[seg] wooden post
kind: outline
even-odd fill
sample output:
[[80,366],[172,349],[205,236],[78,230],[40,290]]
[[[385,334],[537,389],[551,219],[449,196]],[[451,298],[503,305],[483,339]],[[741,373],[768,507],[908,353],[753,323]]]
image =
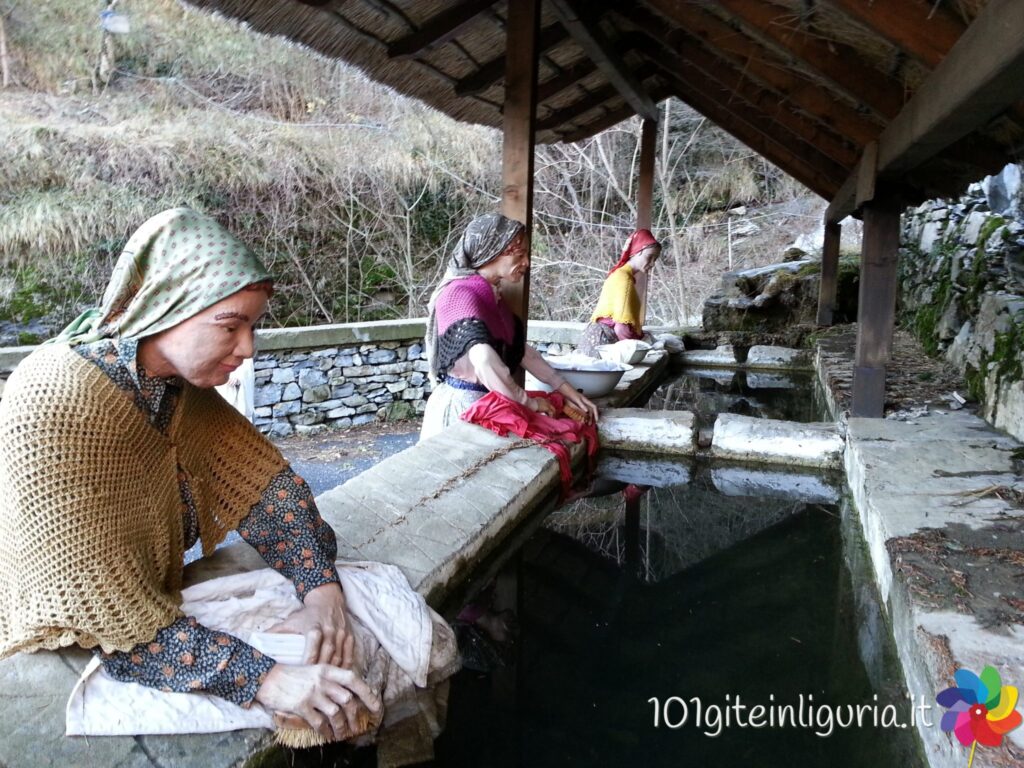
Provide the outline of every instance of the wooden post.
[[817,315],[817,326],[830,326],[833,322],[833,315],[836,303],[838,262],[841,234],[841,225],[835,222],[831,222],[826,218],[824,225],[824,235]]
[[[503,184],[502,211],[504,215],[523,222],[526,227],[528,249],[532,235],[532,215],[537,67],[537,42],[540,14],[540,0],[518,0],[508,4],[506,44],[505,100],[503,114]],[[503,287],[502,296],[523,322],[525,332],[528,317],[529,295],[529,275],[520,284]]]
[[[652,225],[653,193],[658,120],[645,118],[642,122],[636,209],[637,213],[636,229],[650,229]],[[636,278],[636,287],[640,300],[640,323],[642,327],[646,319],[648,283],[648,274],[638,274]]]
[[900,215],[899,205],[895,200],[876,195],[874,200],[865,205],[858,313],[858,329],[852,397],[851,414],[855,416],[878,418],[882,417],[885,397],[885,371],[891,355],[895,313]]

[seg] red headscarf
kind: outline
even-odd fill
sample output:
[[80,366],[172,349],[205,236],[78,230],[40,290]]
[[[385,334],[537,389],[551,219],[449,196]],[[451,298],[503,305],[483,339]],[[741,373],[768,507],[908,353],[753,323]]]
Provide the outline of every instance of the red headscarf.
[[638,229],[632,233],[626,242],[623,252],[619,260],[608,273],[610,275],[627,263],[631,257],[637,254],[647,247],[659,244],[649,229]]

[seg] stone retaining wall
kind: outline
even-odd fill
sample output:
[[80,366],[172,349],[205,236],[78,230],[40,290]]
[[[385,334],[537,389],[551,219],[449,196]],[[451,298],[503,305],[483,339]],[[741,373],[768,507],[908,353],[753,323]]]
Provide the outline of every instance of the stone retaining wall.
[[[255,424],[261,431],[276,437],[298,434],[313,434],[331,428],[342,428],[376,421],[413,418],[423,413],[430,388],[423,345],[425,319],[416,319],[263,330],[258,332],[258,353],[255,358]],[[527,338],[541,351],[558,354],[570,351],[583,325],[576,323],[530,321]],[[5,378],[34,347],[0,348],[0,396]]]
[[941,354],[964,373],[972,397],[982,403],[984,416],[989,422],[1024,440],[1024,221],[1024,198],[1019,167],[1010,165],[999,174],[971,187],[958,201],[929,201],[903,216],[900,265],[901,318],[931,354]]

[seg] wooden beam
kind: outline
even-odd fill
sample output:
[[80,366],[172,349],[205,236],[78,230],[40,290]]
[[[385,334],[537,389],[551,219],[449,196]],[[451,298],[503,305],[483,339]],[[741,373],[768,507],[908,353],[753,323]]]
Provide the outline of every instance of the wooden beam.
[[452,7],[425,21],[418,30],[396,40],[388,45],[388,57],[394,59],[404,59],[416,56],[425,50],[444,43],[455,37],[469,25],[481,13],[495,4],[496,0],[468,0]]
[[778,93],[755,84],[741,71],[714,55],[695,51],[699,46],[681,34],[664,35],[664,25],[659,29],[649,25],[651,19],[630,17],[629,21],[643,26],[644,31],[636,34],[643,40],[632,47],[653,60],[671,68],[685,68],[692,72],[699,72],[733,93],[736,98],[768,114],[806,143],[816,148],[846,169],[850,169],[857,163],[858,155],[853,145],[826,125],[792,110]]
[[824,0],[850,18],[882,37],[908,55],[932,69],[937,66],[957,41],[967,26],[962,21],[943,6],[932,1],[916,0],[901,0],[897,2],[878,2],[874,0]]
[[[704,75],[699,69],[674,59],[668,54],[656,58],[657,63],[663,65],[672,82],[685,86],[688,94],[700,94],[714,101],[722,111],[748,123],[751,127],[785,149],[786,155],[796,160],[806,168],[814,168],[814,175],[829,179],[831,187],[836,188],[847,173],[846,167],[836,163],[822,153],[812,144],[799,141],[786,126],[776,119],[776,113],[770,114],[751,104],[737,103],[731,90]],[[688,100],[681,92],[679,97]],[[779,165],[788,172],[788,167]],[[701,111],[696,104],[690,104]]]
[[637,113],[643,117],[656,120],[658,116],[657,107],[640,83],[632,75],[601,30],[596,20],[579,12],[573,0],[547,0],[562,23],[577,43],[604,74],[607,79]]
[[[636,204],[637,216],[636,229],[650,229],[652,225],[654,177],[658,124],[658,120],[644,119],[641,126],[641,135]],[[640,273],[635,275],[636,288],[640,301],[640,322],[641,330],[646,320],[647,297],[649,286],[649,273]]]
[[545,118],[537,122],[537,130],[542,131],[555,129],[610,101],[618,99],[620,95],[615,88],[609,85],[597,89],[591,92],[584,97],[562,109],[553,112]]
[[539,84],[537,95],[538,104],[543,102],[597,71],[596,65],[588,59],[584,59],[575,63],[562,72],[549,80]]
[[[456,82],[454,90],[457,96],[466,96],[476,94],[488,89],[503,79],[506,74],[506,57],[503,53],[484,64],[476,71]],[[556,23],[544,28],[538,35],[535,54],[539,57],[543,53],[569,39],[569,34],[561,24]],[[506,50],[510,48],[506,33]]]
[[[752,108],[741,111],[733,111],[728,101],[728,94],[721,95],[707,92],[708,82],[684,82],[678,79],[671,82],[677,96],[743,143],[779,167],[816,193],[828,199],[839,186],[842,171],[814,150],[799,151],[792,148],[790,137],[784,132],[778,131],[777,126],[769,117]],[[834,175],[829,175],[823,168],[830,169]]]
[[[507,27],[507,67],[505,75],[505,100],[503,118],[503,143],[502,176],[503,180],[502,211],[504,215],[525,223],[528,249],[532,232],[535,126],[537,75],[540,42],[538,32],[541,0],[517,0],[509,5]],[[529,295],[529,274],[520,283],[503,286],[502,293],[504,299],[524,323],[524,333],[528,317]]]
[[861,159],[857,167],[857,176],[855,196],[856,205],[858,208],[866,202],[874,199],[877,175],[877,157],[878,147],[877,142],[870,142],[864,149]]
[[685,0],[645,0],[646,4],[698,41],[715,56],[729,61],[755,82],[780,94],[780,100],[830,126],[836,134],[848,137],[860,146],[877,137],[881,130],[881,126],[859,114],[856,110],[836,100],[826,91],[817,85],[795,75],[790,71],[787,63],[754,41],[730,27],[715,16]]
[[599,132],[635,116],[633,109],[627,105],[618,109],[610,111],[588,123],[578,128],[557,132],[563,142],[572,143],[588,138]]
[[896,303],[900,210],[898,203],[890,200],[877,198],[865,206],[858,308],[858,325],[851,409],[851,416],[881,418],[884,413],[886,365],[890,362]]
[[[1018,0],[991,0],[935,70],[916,91],[911,100],[878,138],[877,174],[879,178],[896,179],[907,174],[957,141],[983,126],[1018,100],[1023,90],[1021,83],[1024,63],[1024,4]],[[851,184],[845,184],[829,206],[830,221],[838,221],[856,210],[856,180]]]
[[836,302],[838,270],[838,264],[841,236],[841,224],[824,220],[824,236],[822,254],[821,276],[819,290],[817,317],[816,321],[818,326],[831,326]]
[[[561,125],[572,122],[579,117],[609,101],[617,101],[621,99],[621,95],[613,86],[607,85],[587,93],[584,97],[567,105],[561,109],[554,111],[542,120],[537,122],[537,131],[543,131],[556,129]],[[655,68],[648,64],[636,72],[636,78],[642,82],[655,74]]]
[[791,60],[799,61],[848,98],[866,107],[885,119],[890,119],[899,113],[906,99],[902,84],[864,62],[863,56],[857,49],[834,40],[826,40],[801,28],[800,17],[790,10],[763,0],[715,0],[714,4],[736,19],[760,41],[765,42]]

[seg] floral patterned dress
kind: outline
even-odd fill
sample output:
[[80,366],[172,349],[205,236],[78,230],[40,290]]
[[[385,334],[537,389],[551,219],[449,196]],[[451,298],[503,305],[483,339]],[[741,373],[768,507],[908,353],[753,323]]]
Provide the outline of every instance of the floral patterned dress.
[[[116,679],[170,691],[197,691],[213,694],[248,707],[275,661],[236,637],[207,628],[192,617],[184,616],[158,631],[151,641],[140,643],[127,652],[99,653],[105,671]],[[287,467],[271,479],[258,501],[238,526],[239,534],[275,569],[292,581],[301,600],[315,587],[340,582],[334,565],[337,549],[334,532],[318,513],[312,494],[303,479]],[[104,339],[72,347],[83,358],[95,364],[121,388],[159,431],[167,433],[181,390],[180,379],[149,376],[137,361],[138,339]],[[186,551],[197,542],[199,534],[198,519],[193,497],[184,473],[179,474]]]

